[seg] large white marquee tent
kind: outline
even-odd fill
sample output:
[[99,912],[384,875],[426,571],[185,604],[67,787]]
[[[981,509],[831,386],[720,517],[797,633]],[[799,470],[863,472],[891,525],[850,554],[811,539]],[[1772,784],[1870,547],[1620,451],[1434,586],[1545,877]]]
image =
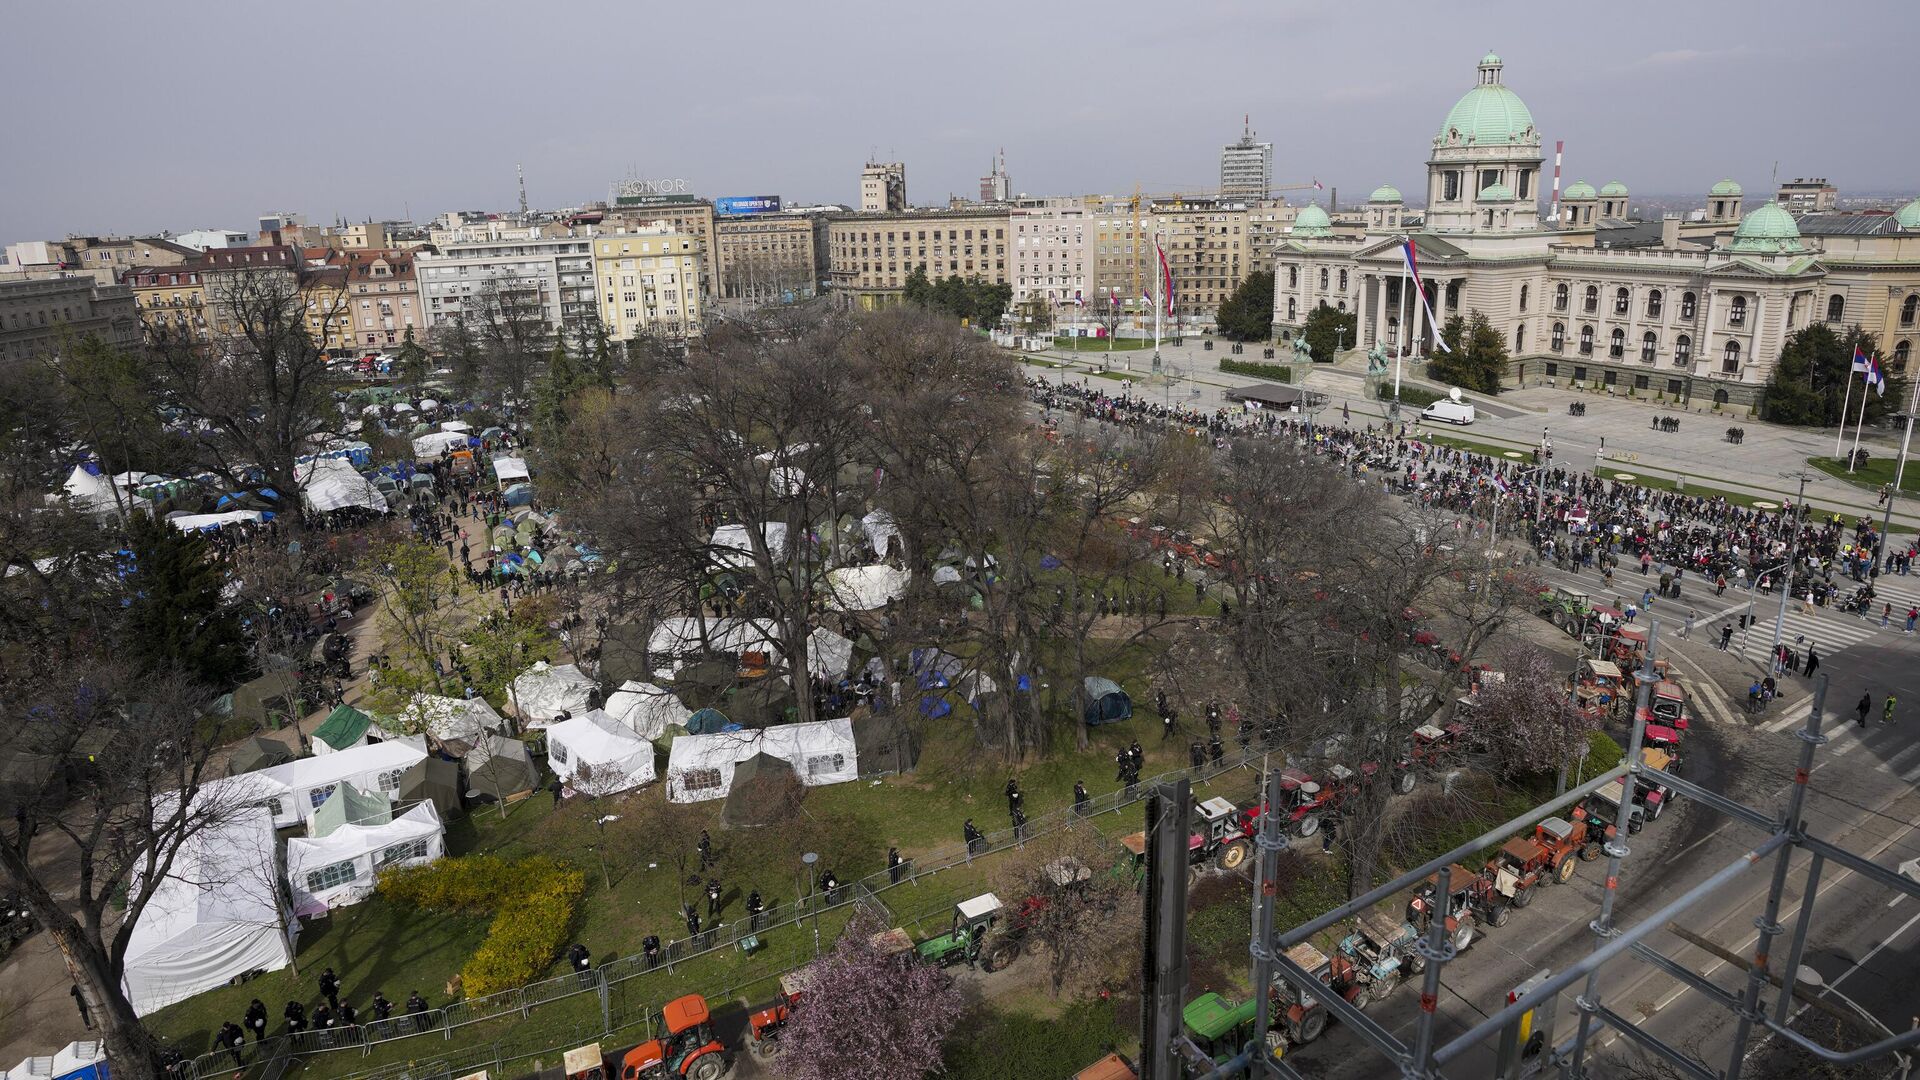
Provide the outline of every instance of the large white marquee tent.
[[530,729],[544,728],[564,714],[576,715],[590,708],[597,684],[574,664],[553,666],[541,660],[516,678],[510,686],[509,703]]
[[767,729],[680,736],[672,744],[667,772],[668,795],[673,801],[687,803],[723,798],[731,788],[735,766],[761,752],[788,762],[805,785],[812,786],[849,782],[858,778],[858,763],[851,720],[844,718],[810,723],[779,725]]
[[656,776],[653,745],[601,710],[596,709],[554,725],[547,730],[549,764],[568,787],[595,795],[613,794],[652,782]]
[[287,841],[287,876],[297,917],[322,915],[331,908],[351,905],[367,898],[374,890],[376,873],[387,868],[433,862],[444,855],[444,826],[431,801],[423,801],[389,822],[369,825],[343,824],[322,838],[292,838]]

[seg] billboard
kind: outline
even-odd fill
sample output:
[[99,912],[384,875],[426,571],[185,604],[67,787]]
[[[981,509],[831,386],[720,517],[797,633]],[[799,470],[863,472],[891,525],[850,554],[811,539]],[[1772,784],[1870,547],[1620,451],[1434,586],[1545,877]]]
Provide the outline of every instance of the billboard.
[[715,199],[715,213],[725,215],[743,215],[765,213],[775,213],[781,211],[781,198],[777,196],[747,196],[745,197],[724,197]]

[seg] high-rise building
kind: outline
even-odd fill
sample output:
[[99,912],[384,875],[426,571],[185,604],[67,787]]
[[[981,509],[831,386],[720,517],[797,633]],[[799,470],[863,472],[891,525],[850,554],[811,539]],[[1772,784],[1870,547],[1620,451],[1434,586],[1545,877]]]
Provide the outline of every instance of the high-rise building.
[[1010,180],[1006,171],[1004,148],[996,156],[989,174],[980,179],[980,202],[1007,202],[1011,197]]
[[1220,168],[1220,193],[1222,197],[1265,199],[1272,186],[1273,146],[1272,142],[1255,142],[1249,125],[1243,129],[1243,136],[1237,142],[1226,145],[1222,150]]
[[1089,301],[1092,295],[1090,234],[1094,217],[1085,200],[1072,197],[1040,200],[1026,200],[1011,209],[1009,225],[1013,259],[1012,302],[1017,305],[1035,298],[1046,299],[1057,308]]
[[1837,189],[1830,184],[1826,178],[1796,178],[1780,184],[1776,194],[1776,201],[1790,213],[1797,215],[1833,211],[1837,204]]
[[863,167],[861,182],[861,212],[901,212],[907,209],[905,165],[899,162],[883,163],[869,163]]

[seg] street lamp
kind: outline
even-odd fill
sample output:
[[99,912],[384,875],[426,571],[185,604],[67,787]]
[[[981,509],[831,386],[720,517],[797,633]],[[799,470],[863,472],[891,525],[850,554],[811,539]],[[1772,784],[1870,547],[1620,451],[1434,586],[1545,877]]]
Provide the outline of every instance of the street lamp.
[[[807,882],[806,891],[808,906],[811,906],[811,900],[817,880],[814,869],[820,857],[817,853],[809,851],[802,855],[802,861]],[[819,944],[818,913],[816,908],[812,924],[815,956],[819,955]]]
[[1804,493],[1807,482],[1814,477],[1806,470],[1780,474],[1783,479],[1799,479],[1799,487],[1793,506],[1794,519],[1796,523],[1794,534],[1789,540],[1789,547],[1786,553],[1789,568],[1787,572],[1774,632],[1772,654],[1777,656],[1783,637],[1785,616],[1793,582],[1792,564],[1795,558],[1794,548],[1798,535],[1798,518],[1804,515]]

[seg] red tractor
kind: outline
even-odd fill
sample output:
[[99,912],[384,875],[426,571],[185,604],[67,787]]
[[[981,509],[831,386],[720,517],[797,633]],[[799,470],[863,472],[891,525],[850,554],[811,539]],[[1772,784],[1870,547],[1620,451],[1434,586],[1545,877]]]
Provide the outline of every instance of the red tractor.
[[1442,726],[1428,724],[1415,728],[1408,742],[1405,771],[1410,773],[1417,769],[1433,770],[1441,768],[1465,749],[1468,729],[1464,722],[1454,720]]
[[1654,722],[1678,730],[1686,730],[1690,727],[1692,717],[1690,705],[1686,694],[1679,682],[1669,673],[1653,685],[1650,698],[1651,717]]
[[707,1003],[701,995],[688,995],[668,1003],[663,1010],[663,1037],[643,1042],[627,1053],[622,1065],[621,1080],[665,1080],[669,1077],[684,1077],[690,1080],[717,1080],[728,1068],[725,1046],[715,1036]]
[[1583,816],[1571,821],[1553,818],[1537,823],[1532,836],[1515,837],[1507,841],[1488,864],[1487,869],[1493,880],[1493,891],[1514,908],[1523,908],[1532,902],[1534,888],[1552,884],[1565,884],[1573,879],[1578,861],[1595,857],[1600,853],[1595,846],[1589,856],[1586,823]]
[[1296,830],[1301,837],[1309,837],[1317,833],[1322,822],[1322,816],[1337,810],[1337,799],[1334,793],[1325,789],[1305,773],[1296,769],[1287,769],[1282,772],[1282,803],[1279,809],[1281,819]]
[[783,974],[780,980],[781,989],[777,997],[767,1005],[748,1014],[748,1050],[760,1059],[770,1058],[778,1052],[780,1036],[805,996],[805,987],[811,980],[811,968]]

